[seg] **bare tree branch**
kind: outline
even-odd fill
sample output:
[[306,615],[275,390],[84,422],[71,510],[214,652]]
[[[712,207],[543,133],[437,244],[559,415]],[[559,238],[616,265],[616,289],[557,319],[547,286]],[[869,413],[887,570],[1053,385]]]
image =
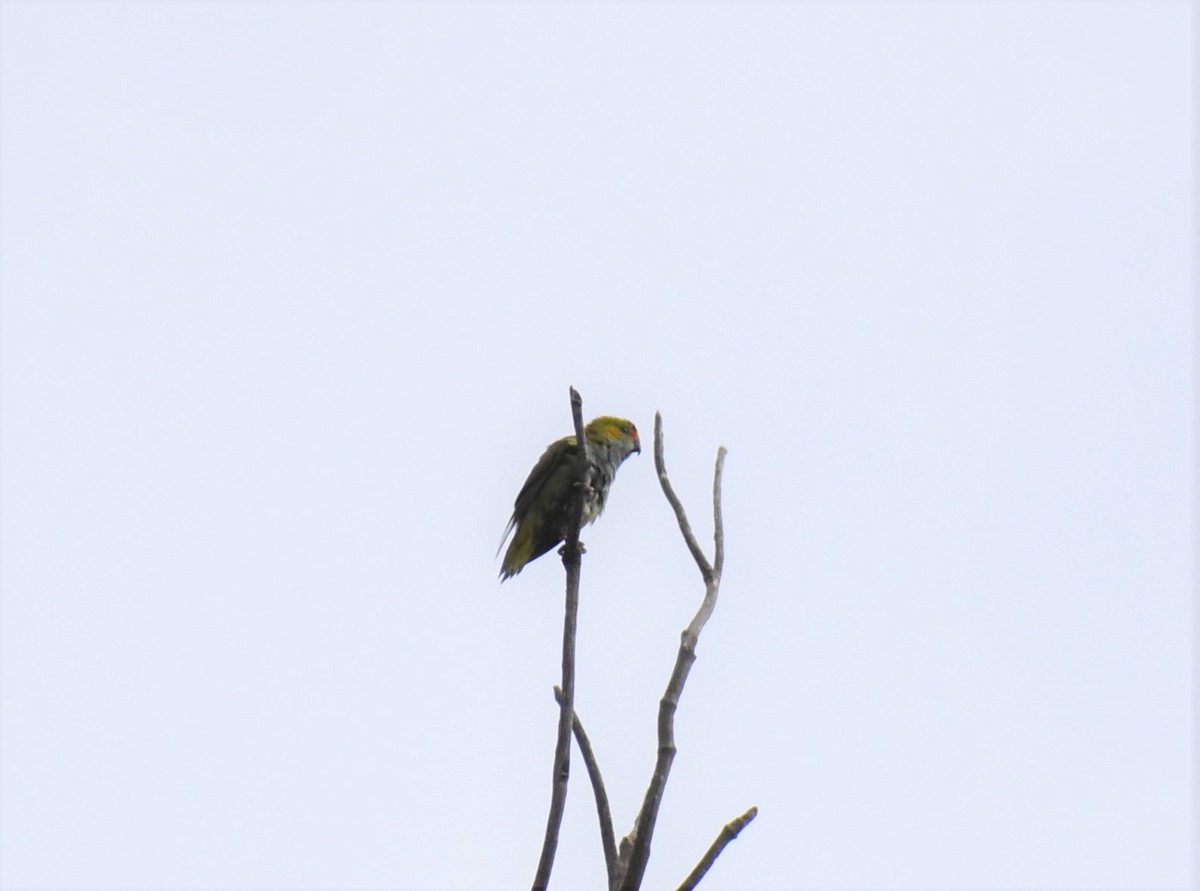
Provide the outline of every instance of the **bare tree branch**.
[[[553,771],[552,796],[542,851],[532,887],[536,891],[546,891],[553,865],[566,799],[569,774],[570,746],[573,712],[576,636],[582,549],[579,540],[585,489],[591,479],[585,479],[578,493],[578,506],[573,512],[567,535],[560,551],[566,573],[566,590],[562,658],[562,677],[559,721]],[[575,388],[570,387],[570,399],[577,446],[584,468],[590,467],[582,419],[582,398]]]
[[[590,778],[596,803],[602,844],[610,889],[615,881],[617,858],[613,825],[609,800],[597,760],[590,741],[576,712],[573,719],[573,731]],[[561,705],[562,697],[562,689],[556,686],[554,690],[556,699]]]
[[705,577],[706,583],[705,593],[701,606],[683,633],[683,642],[693,649],[698,641],[700,633],[715,609],[724,558],[723,516],[721,510],[721,485],[724,463],[727,452],[724,447],[719,446],[714,471],[714,523],[715,565]]
[[742,830],[758,815],[756,805],[729,823],[723,828],[702,859],[679,887],[678,891],[693,891],[727,845],[739,835]]
[[714,558],[713,571],[718,580],[722,576],[724,559],[724,545],[723,516],[721,499],[723,471],[725,458],[727,451],[722,445],[718,450],[714,474],[713,493],[714,528]]
[[655,465],[661,486],[667,499],[674,511],[683,537],[707,584],[712,573],[712,568],[696,540],[689,523],[683,506],[670,483],[666,472],[663,451],[663,442],[661,413],[656,412],[654,434],[655,439],[654,452]]
[[581,449],[584,456],[588,458],[588,445],[584,432],[582,413],[582,397],[572,385],[569,389],[569,396],[571,405],[574,429],[577,447]]
[[[640,887],[649,856],[651,842],[663,794],[676,751],[674,736],[674,718],[687,677],[696,658],[695,649],[700,634],[715,608],[721,575],[710,565],[695,539],[682,504],[671,486],[665,466],[661,414],[656,412],[654,456],[660,484],[675,513],[681,533],[704,578],[705,592],[701,606],[681,636],[681,642],[675,665],[660,704],[658,719],[658,754],[654,771],[633,829],[622,843],[618,867],[621,874],[620,891],[637,891]],[[723,565],[723,520],[720,508],[720,485],[726,451],[723,447],[718,450],[714,479],[714,531],[717,565]]]

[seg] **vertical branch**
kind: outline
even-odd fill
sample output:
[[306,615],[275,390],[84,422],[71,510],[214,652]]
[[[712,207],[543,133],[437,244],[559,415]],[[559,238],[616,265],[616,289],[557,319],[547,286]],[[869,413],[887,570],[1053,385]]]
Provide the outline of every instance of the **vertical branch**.
[[569,389],[569,395],[572,412],[573,426],[576,438],[576,445],[581,448],[584,456],[588,456],[588,446],[584,432],[584,428],[582,416],[582,397],[572,385]]
[[719,581],[723,571],[724,556],[724,536],[722,502],[721,498],[723,470],[727,451],[722,445],[718,450],[714,473],[713,492],[714,534],[714,554],[713,573]]
[[663,492],[675,513],[681,533],[700,570],[705,586],[703,603],[683,633],[675,665],[660,704],[658,719],[658,754],[653,774],[632,831],[622,846],[620,891],[636,891],[640,888],[649,856],[650,845],[663,795],[675,754],[674,719],[682,692],[692,665],[696,658],[695,650],[700,634],[715,608],[724,556],[723,519],[720,508],[720,486],[726,449],[718,449],[714,479],[714,507],[715,567],[708,562],[694,536],[682,505],[671,484],[665,467],[661,415],[656,413],[654,455],[656,469]]
[[[723,516],[721,510],[721,484],[726,453],[725,447],[719,447],[715,464],[714,479],[714,538],[715,546],[714,565],[710,567],[706,562],[700,566],[706,588],[702,604],[683,634],[684,642],[693,648],[698,641],[699,635],[715,609],[724,558]],[[691,536],[690,527],[684,535]],[[700,546],[695,545],[697,552]]]
[[581,395],[571,386],[570,397],[578,453],[584,473],[577,495],[577,503],[571,513],[571,519],[561,552],[566,575],[566,589],[563,640],[560,712],[554,761],[551,802],[544,842],[532,888],[536,891],[546,891],[553,864],[566,800],[569,772],[571,732],[574,718],[573,702],[574,688],[576,636],[582,549],[579,540],[585,489],[590,483],[588,448],[583,429]]

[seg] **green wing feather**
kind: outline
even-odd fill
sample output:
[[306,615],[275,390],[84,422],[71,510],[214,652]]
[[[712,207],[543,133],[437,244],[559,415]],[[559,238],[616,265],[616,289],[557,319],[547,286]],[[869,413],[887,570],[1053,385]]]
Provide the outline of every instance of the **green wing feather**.
[[560,439],[549,445],[531,471],[515,500],[513,517],[514,521],[525,515],[551,479],[556,475],[556,471],[566,471],[570,465],[565,459],[575,450],[576,442],[574,435]]
[[516,574],[527,563],[553,546],[561,536],[549,544],[545,543],[557,534],[557,530],[543,527],[557,525],[549,514],[558,505],[570,484],[573,470],[571,458],[575,452],[576,441],[573,435],[559,439],[548,446],[531,471],[516,498],[513,513],[501,539],[500,549],[511,533],[513,537],[502,563],[501,578],[507,578]]

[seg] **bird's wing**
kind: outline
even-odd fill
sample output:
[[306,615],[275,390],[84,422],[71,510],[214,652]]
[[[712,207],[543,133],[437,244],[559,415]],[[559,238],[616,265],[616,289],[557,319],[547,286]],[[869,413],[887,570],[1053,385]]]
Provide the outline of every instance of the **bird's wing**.
[[557,472],[561,472],[568,466],[565,460],[575,447],[575,437],[568,435],[550,444],[544,452],[531,471],[516,498],[512,516],[505,528],[497,553],[503,548],[505,542],[534,502],[545,485]]
[[549,445],[531,471],[516,498],[514,505],[514,521],[518,522],[536,499],[545,485],[557,472],[561,472],[567,468],[567,459],[575,449],[575,437],[569,436],[560,439]]

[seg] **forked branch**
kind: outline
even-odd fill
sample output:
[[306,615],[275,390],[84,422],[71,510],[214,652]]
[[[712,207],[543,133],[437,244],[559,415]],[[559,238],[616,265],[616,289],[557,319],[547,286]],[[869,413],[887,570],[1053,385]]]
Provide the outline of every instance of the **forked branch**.
[[[609,888],[614,884],[617,860],[614,831],[609,800],[596,756],[578,714],[575,712],[573,719],[573,732],[591,782],[596,803],[602,844],[608,878]],[[562,689],[556,686],[554,690],[556,700],[561,704],[562,698]]]
[[665,692],[660,702],[658,721],[658,754],[654,770],[633,828],[622,843],[618,867],[620,891],[636,891],[640,888],[649,856],[651,842],[663,794],[676,751],[674,736],[674,718],[689,671],[696,658],[695,649],[701,632],[715,609],[724,559],[724,539],[721,503],[721,483],[726,449],[718,448],[714,475],[713,496],[714,522],[714,559],[710,564],[697,542],[684,509],[670,482],[665,465],[661,415],[656,413],[654,435],[654,455],[656,471],[665,496],[673,509],[683,538],[703,577],[705,590],[701,606],[681,636],[681,642],[676,661]]

